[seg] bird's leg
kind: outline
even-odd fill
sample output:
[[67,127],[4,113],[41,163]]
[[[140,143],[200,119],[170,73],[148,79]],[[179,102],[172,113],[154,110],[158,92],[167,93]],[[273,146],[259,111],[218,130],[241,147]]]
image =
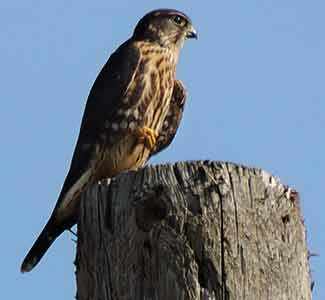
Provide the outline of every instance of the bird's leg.
[[70,228],[66,230],[68,231],[76,237],[78,237],[77,233],[75,232]]
[[[78,238],[78,236],[76,232],[75,232],[70,228],[66,230],[68,231],[72,234],[77,238]],[[75,243],[77,243],[77,239],[75,239],[71,238],[71,242],[72,241]]]
[[154,147],[155,147],[158,135],[154,130],[148,127],[141,127],[143,128],[138,128],[135,132],[139,142],[144,144],[151,152]]

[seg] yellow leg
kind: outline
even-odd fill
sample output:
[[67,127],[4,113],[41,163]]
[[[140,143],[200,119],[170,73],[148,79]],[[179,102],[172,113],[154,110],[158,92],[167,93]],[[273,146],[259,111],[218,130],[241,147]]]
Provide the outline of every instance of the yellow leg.
[[148,127],[143,127],[136,130],[136,136],[138,137],[138,141],[141,143],[143,143],[151,152],[155,146],[158,135],[154,130]]

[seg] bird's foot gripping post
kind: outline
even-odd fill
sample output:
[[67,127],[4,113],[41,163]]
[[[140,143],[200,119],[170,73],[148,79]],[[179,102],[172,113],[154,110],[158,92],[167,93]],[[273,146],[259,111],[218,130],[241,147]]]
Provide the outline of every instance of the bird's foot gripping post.
[[139,143],[143,143],[150,151],[153,150],[156,144],[157,139],[158,135],[154,130],[146,126],[138,129],[137,129],[135,133],[138,139]]

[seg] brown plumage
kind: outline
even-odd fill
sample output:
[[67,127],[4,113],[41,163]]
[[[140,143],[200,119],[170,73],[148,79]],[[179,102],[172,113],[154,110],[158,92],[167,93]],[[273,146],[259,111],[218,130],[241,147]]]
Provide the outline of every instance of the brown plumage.
[[175,136],[181,121],[185,105],[186,99],[186,90],[181,81],[179,80],[174,80],[174,86],[172,96],[169,106],[168,112],[165,118],[154,148],[150,154],[152,156],[160,152],[170,145]]
[[135,29],[132,37],[119,47],[111,56],[99,74],[89,94],[82,121],[79,135],[69,171],[64,183],[56,205],[48,222],[21,265],[21,272],[29,272],[39,261],[53,242],[63,231],[77,223],[80,197],[81,193],[92,183],[107,177],[112,177],[126,170],[134,170],[143,166],[151,155],[160,151],[170,144],[175,134],[181,118],[183,109],[183,97],[178,95],[185,95],[185,91],[181,83],[175,80],[176,65],[178,60],[179,51],[185,39],[197,37],[189,18],[179,11],[163,9],[154,11],[146,15],[140,20]]

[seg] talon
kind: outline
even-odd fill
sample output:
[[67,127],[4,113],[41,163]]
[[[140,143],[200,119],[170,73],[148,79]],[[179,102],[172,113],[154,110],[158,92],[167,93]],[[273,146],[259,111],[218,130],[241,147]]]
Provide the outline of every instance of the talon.
[[145,144],[146,147],[151,151],[155,146],[158,135],[154,130],[148,127],[143,127],[136,130],[136,134],[139,142]]

